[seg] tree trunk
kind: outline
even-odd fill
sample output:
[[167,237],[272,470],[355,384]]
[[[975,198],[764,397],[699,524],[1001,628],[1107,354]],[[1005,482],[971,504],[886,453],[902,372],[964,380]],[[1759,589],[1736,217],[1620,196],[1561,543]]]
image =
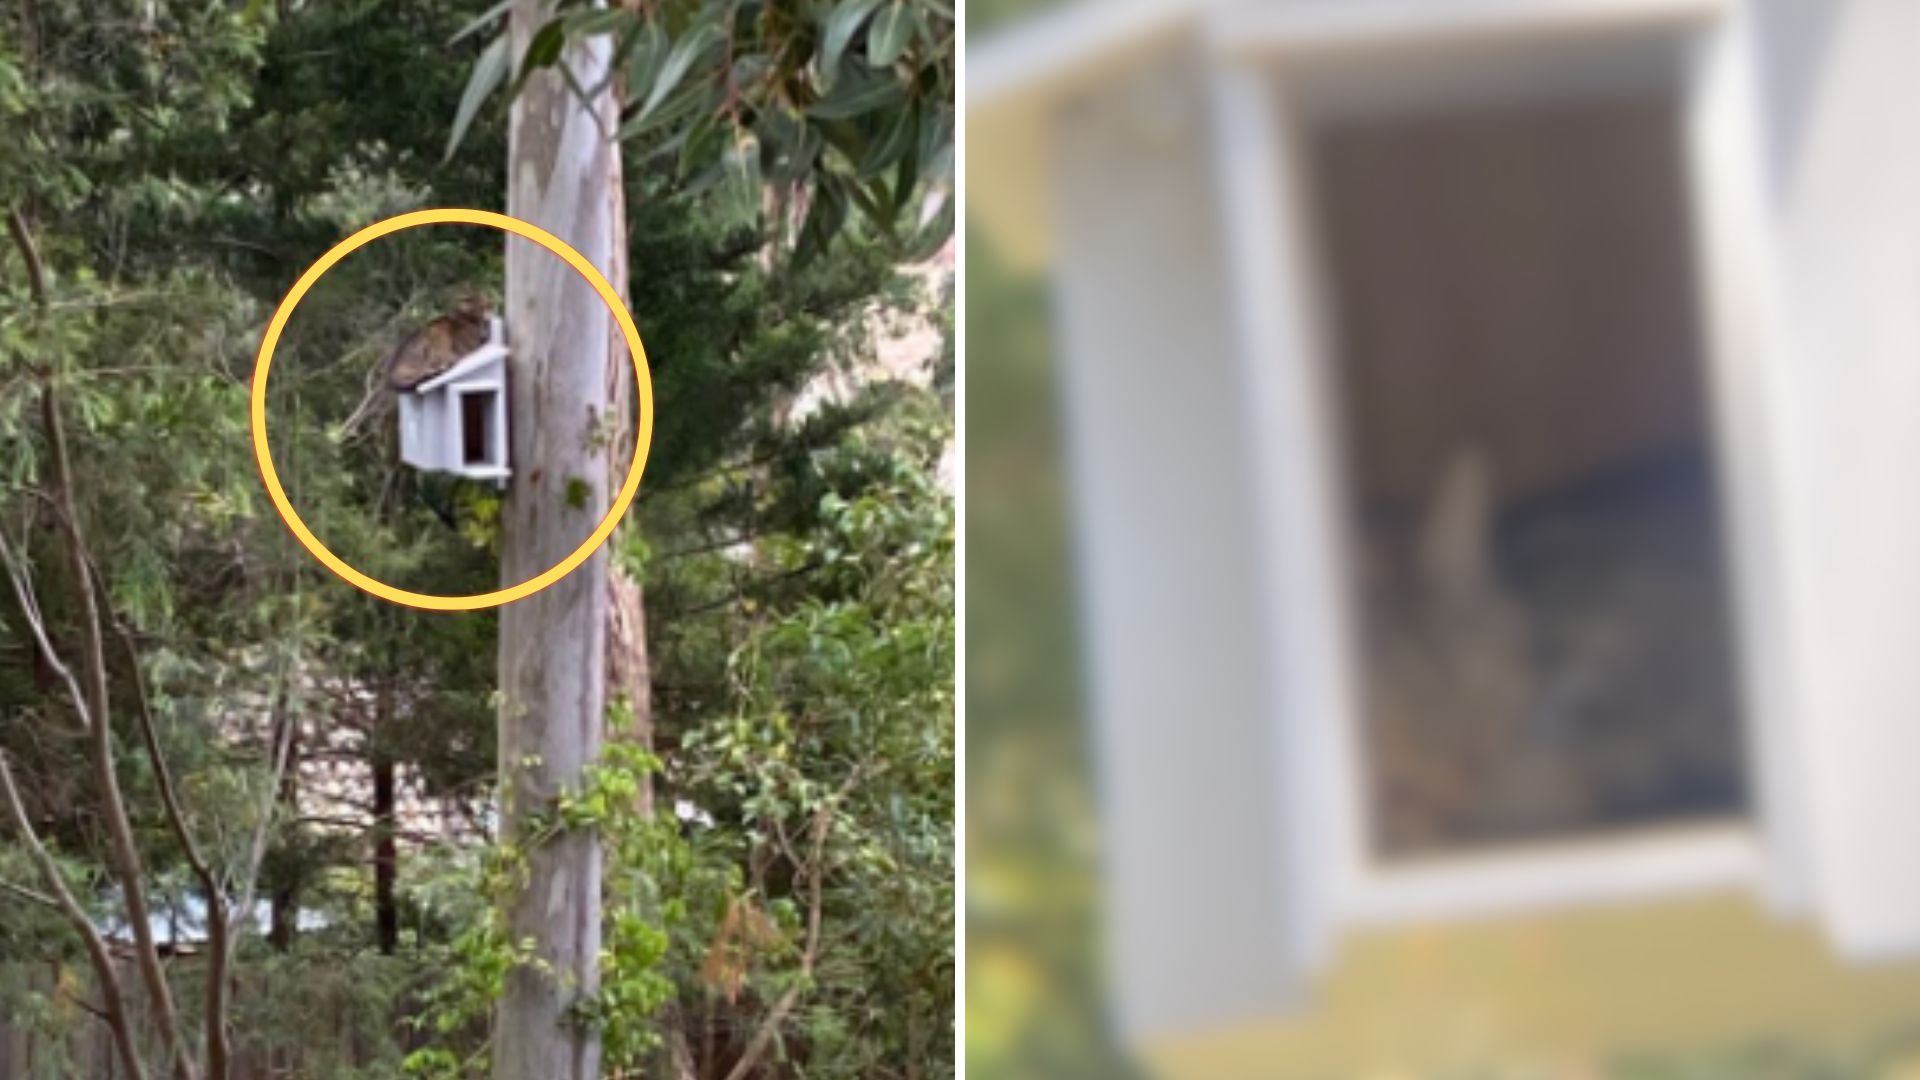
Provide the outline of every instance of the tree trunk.
[[[563,262],[526,239],[508,237],[505,311],[511,355],[509,375],[513,472],[502,517],[502,582],[516,583],[546,570],[571,552],[596,526],[610,504],[606,422],[623,418],[624,402],[609,401],[608,362],[615,354],[613,318],[597,294]],[[502,609],[499,630],[499,740],[503,839],[526,844],[527,821],[580,779],[582,767],[598,757],[604,733],[609,579],[604,548],[559,583]],[[590,831],[572,830],[542,841],[528,851],[524,888],[508,900],[508,929],[514,940],[531,940],[537,961],[512,972],[498,1009],[494,1049],[498,1080],[588,1080],[600,1074],[599,1033],[570,1019],[570,1007],[598,989],[601,868],[600,840]],[[613,273],[623,245],[617,149],[607,136],[618,119],[609,93],[596,100],[599,120],[550,68],[532,77],[512,103],[507,213],[553,232],[605,273]],[[560,59],[582,86],[602,85],[608,70],[610,42],[603,36],[570,44]],[[516,0],[509,25],[516,65],[543,20],[538,0]]]
[[[286,689],[283,685],[276,693],[270,746],[280,746],[280,740],[286,740],[286,767],[280,771],[280,783],[274,797],[287,821],[294,822],[292,845],[300,843],[300,724],[286,698]],[[267,901],[273,912],[267,925],[267,942],[278,954],[294,947],[294,936],[300,932],[300,858],[284,859],[285,867],[279,867]],[[242,908],[242,918],[251,912]]]
[[[372,785],[374,824],[374,851],[373,860],[377,947],[383,955],[393,955],[397,950],[399,931],[396,895],[397,857],[395,801],[396,765],[391,755],[377,749],[372,756]],[[377,723],[383,724],[388,720],[384,713]],[[387,700],[383,689],[382,704]]]
[[[617,567],[610,567],[607,654],[609,695],[628,706],[629,728],[616,734],[651,751],[654,746],[649,667],[642,586]],[[607,363],[607,401],[616,404],[606,448],[610,482],[618,485],[631,465],[636,421],[634,369],[624,336],[615,332],[609,336]],[[616,151],[610,163],[616,239],[609,279],[622,303],[630,303],[629,248],[625,231],[625,195],[623,163]],[[653,796],[652,777],[641,778],[638,811],[651,815]],[[616,100],[626,99],[624,75],[616,81]]]
[[[300,727],[287,703],[287,694],[284,687],[275,695],[274,742],[285,739],[286,759],[275,797],[289,822],[293,822],[293,843],[299,843],[299,815]],[[269,898],[270,916],[268,943],[273,950],[284,953],[291,949],[298,930],[299,897],[302,874],[297,856],[285,859],[272,885]],[[243,917],[249,913],[243,909],[241,913]]]
[[[609,583],[609,619],[607,639],[607,664],[610,693],[626,704],[629,714],[629,723],[625,730],[614,732],[614,737],[653,750],[653,738],[650,693],[650,671],[646,644],[643,599],[640,585],[618,569],[611,569]],[[641,814],[651,815],[653,797],[651,777],[644,777],[640,785],[637,809]]]

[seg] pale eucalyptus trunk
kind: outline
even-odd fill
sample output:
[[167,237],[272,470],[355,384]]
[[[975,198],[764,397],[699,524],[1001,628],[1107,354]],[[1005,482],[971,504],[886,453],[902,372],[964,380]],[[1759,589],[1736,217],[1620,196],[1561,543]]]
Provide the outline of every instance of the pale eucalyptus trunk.
[[[553,566],[586,538],[607,510],[613,485],[605,439],[626,410],[610,393],[609,361],[620,356],[615,323],[598,295],[569,266],[528,240],[508,237],[505,309],[511,353],[509,384],[513,472],[502,517],[502,582],[516,584]],[[609,565],[604,547],[567,577],[541,592],[502,608],[499,629],[499,747],[503,793],[502,838],[526,844],[527,821],[580,781],[582,768],[598,756],[605,731]],[[497,1080],[586,1080],[600,1076],[601,1048],[597,1032],[573,1021],[572,1005],[598,989],[602,860],[598,835],[573,829],[529,849],[525,885],[508,901],[508,923],[513,941],[532,941],[536,963],[520,966],[510,977],[498,1009],[493,1041]],[[507,212],[558,235],[609,276],[624,267],[624,227],[617,146],[606,137],[616,119],[610,93],[597,100],[599,120],[551,69],[531,77],[511,106]],[[561,57],[582,86],[602,85],[609,61],[606,38],[571,43]],[[538,0],[517,0],[511,14],[512,54],[518,59],[542,21]]]

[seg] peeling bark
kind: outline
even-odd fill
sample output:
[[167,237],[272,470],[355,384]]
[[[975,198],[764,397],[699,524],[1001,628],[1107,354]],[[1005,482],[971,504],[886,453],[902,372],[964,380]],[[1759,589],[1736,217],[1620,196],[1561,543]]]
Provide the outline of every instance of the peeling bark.
[[[615,322],[598,295],[571,268],[530,241],[508,237],[506,297],[513,472],[502,516],[502,583],[516,583],[549,569],[578,546],[604,516],[612,494],[606,442],[609,422],[623,419],[625,404],[609,399],[608,363],[615,350]],[[579,782],[583,767],[598,757],[604,736],[610,584],[604,546],[564,580],[502,609],[499,636],[499,746],[503,792],[502,836],[524,841],[528,819]],[[512,972],[496,1016],[494,1070],[499,1080],[591,1080],[600,1074],[601,1048],[597,1031],[570,1021],[571,1007],[598,989],[602,855],[597,834],[572,829],[532,847],[523,888],[508,901],[507,921],[514,940],[532,940],[537,961]],[[558,235],[604,273],[614,273],[624,245],[616,145],[606,138],[617,116],[610,92],[596,98],[599,120],[550,68],[533,76],[512,103],[507,212]],[[569,44],[561,59],[583,86],[602,85],[609,66],[610,41],[602,36]],[[509,29],[516,60],[544,21],[538,0],[516,0]]]

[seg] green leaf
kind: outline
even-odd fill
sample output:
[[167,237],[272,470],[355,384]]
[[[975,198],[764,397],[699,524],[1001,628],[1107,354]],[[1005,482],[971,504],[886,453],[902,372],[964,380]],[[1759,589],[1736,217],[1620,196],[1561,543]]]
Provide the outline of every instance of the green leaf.
[[924,176],[937,181],[950,181],[953,162],[953,151],[950,118],[930,112],[923,132],[918,158],[920,171]]
[[830,85],[839,66],[839,61],[853,37],[881,0],[840,0],[825,20],[819,49],[817,55],[817,70],[823,86]]
[[580,38],[608,32],[619,28],[633,18],[633,13],[624,8],[615,6],[606,8],[593,8],[575,12],[565,17],[568,36]]
[[645,122],[682,80],[694,62],[713,44],[722,39],[718,27],[704,23],[688,31],[672,48],[661,67],[640,110],[627,125],[636,132],[644,128]]
[[901,99],[903,92],[901,85],[892,78],[881,77],[858,81],[849,79],[839,83],[830,95],[807,109],[807,114],[815,119],[826,120],[848,119],[865,114]]
[[860,159],[858,177],[863,180],[882,173],[907,156],[908,152],[917,146],[919,109],[903,109],[892,119],[883,135],[868,146],[867,151]]
[[514,0],[500,0],[480,15],[467,23],[448,40],[449,45],[454,44],[482,30],[507,13]]
[[481,106],[505,78],[509,63],[507,33],[501,33],[478,57],[458,106],[443,161],[451,159]]
[[536,32],[521,60],[520,67],[509,90],[509,98],[517,93],[535,71],[552,66],[557,62],[565,45],[565,27],[562,20],[555,19],[548,22]]
[[[918,144],[910,146],[900,159],[895,174],[892,211],[896,216],[903,212],[916,188],[919,178],[919,162],[920,156]],[[919,128],[917,110],[915,116],[915,129]]]
[[720,156],[731,130],[709,116],[698,118],[686,132],[686,139],[682,142],[677,168],[681,175],[688,175]]
[[918,262],[932,257],[951,236],[954,224],[954,201],[950,196],[945,199],[939,212],[910,239],[901,252],[902,260],[909,262]]
[[847,207],[846,197],[840,190],[832,174],[824,174],[813,190],[813,199],[796,245],[796,261],[804,264],[816,256],[825,252],[844,223]]
[[676,134],[657,147],[643,160],[650,161],[667,158],[678,152],[696,131],[695,121],[699,118],[704,97],[701,87],[686,87],[672,96],[649,116],[638,116],[624,125],[618,132],[618,139],[628,139],[657,128],[678,129]]
[[892,0],[874,18],[867,40],[869,64],[874,67],[885,67],[890,65],[903,53],[913,34],[916,22],[915,13],[907,0]]
[[846,192],[859,208],[876,227],[884,232],[890,232],[892,227],[892,216],[888,211],[889,200],[885,199],[886,193],[883,187],[877,183],[873,186],[880,189],[877,193],[858,183],[846,184]]
[[768,75],[773,69],[773,62],[766,56],[756,53],[750,53],[736,57],[731,74],[731,80],[735,86],[745,88],[756,87],[765,81]]
[[763,184],[760,168],[760,154],[757,142],[749,137],[736,134],[733,146],[723,155],[719,164],[724,171],[720,198],[724,207],[748,220],[756,219],[760,210],[760,197]]
[[823,136],[798,113],[786,109],[774,108],[761,113],[755,126],[757,134],[762,141],[767,156],[765,162],[768,179],[775,184],[787,185],[797,181],[811,170],[814,158],[820,152]]
[[634,92],[652,85],[671,43],[665,31],[657,21],[647,20],[635,35],[627,68],[628,85]]

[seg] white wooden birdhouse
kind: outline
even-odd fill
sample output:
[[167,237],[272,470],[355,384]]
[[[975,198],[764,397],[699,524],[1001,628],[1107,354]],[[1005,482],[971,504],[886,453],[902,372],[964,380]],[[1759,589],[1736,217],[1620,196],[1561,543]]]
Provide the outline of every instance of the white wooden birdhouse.
[[[1906,496],[1920,451],[1920,139],[1909,102],[1920,102],[1920,2],[1794,3],[1765,0],[1147,0],[1123,4],[1082,0],[969,48],[968,140],[995,156],[966,198],[970,222],[1014,261],[1052,268],[1065,446],[1072,470],[1091,720],[1097,730],[1116,1027],[1166,1073],[1280,1075],[1405,994],[1401,973],[1442,954],[1485,958],[1501,918],[1532,948],[1604,905],[1652,918],[1702,894],[1730,895],[1816,929],[1838,958],[1920,969],[1920,729],[1919,502]],[[1583,606],[1579,634],[1634,644],[1648,660],[1558,661],[1600,655],[1556,633],[1575,590],[1536,590],[1560,565],[1586,596],[1716,596],[1618,620]],[[1419,994],[1420,1021],[1450,1034],[1487,1016],[1559,1015],[1537,991],[1590,973],[1570,951],[1568,974],[1471,1001],[1453,1027]],[[1579,735],[1645,723],[1644,752],[1615,775],[1630,801],[1562,781],[1604,757],[1577,749]],[[1652,943],[1616,995],[1660,1015],[1658,992],[1685,984]],[[1477,772],[1445,793],[1443,740],[1505,714],[1511,741],[1472,734]],[[1280,1013],[1365,1000],[1317,1029]],[[1372,1072],[1371,1046],[1348,1068],[1315,1059],[1314,1074]],[[1361,973],[1391,940],[1416,950]],[[1446,463],[1469,442],[1487,471]],[[1711,714],[1685,752],[1675,734]]]
[[506,402],[506,360],[508,355],[501,319],[491,318],[489,340],[438,374],[398,394],[401,458],[405,463],[423,470],[447,472],[478,479],[503,482],[510,474]]

